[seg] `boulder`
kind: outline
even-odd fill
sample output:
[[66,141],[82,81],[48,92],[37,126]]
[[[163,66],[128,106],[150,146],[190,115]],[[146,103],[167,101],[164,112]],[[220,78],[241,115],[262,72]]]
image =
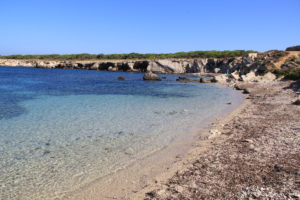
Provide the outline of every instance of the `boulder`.
[[216,83],[217,81],[215,77],[212,77],[210,80],[211,83]]
[[93,70],[98,70],[99,68],[99,63],[95,63],[91,65],[90,69]]
[[277,80],[276,79],[276,75],[272,74],[274,73],[268,72],[262,77],[263,82],[264,81],[268,81],[266,82],[271,81]]
[[225,83],[227,80],[227,76],[225,74],[222,74],[215,76],[214,80],[216,81],[214,82],[218,82]]
[[108,66],[108,71],[112,71],[113,72],[118,71],[118,69],[119,68],[110,66],[109,68]]
[[236,70],[235,72],[231,73],[232,77],[237,80],[240,78],[239,74]]
[[246,88],[244,86],[239,84],[235,84],[234,87],[236,90],[244,90]]
[[157,75],[153,73],[150,71],[149,71],[145,73],[143,77],[143,80],[157,81],[161,81],[161,78]]
[[248,85],[242,84],[235,84],[234,87],[236,90],[242,90],[243,92],[243,94],[250,94],[250,91],[248,87],[246,86]]
[[241,77],[243,81],[250,82],[258,80],[257,79],[255,72],[252,71],[246,74],[247,75],[242,75]]

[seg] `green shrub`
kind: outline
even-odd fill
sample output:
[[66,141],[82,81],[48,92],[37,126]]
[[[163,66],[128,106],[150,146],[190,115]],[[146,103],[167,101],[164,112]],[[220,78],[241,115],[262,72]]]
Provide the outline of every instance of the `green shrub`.
[[155,54],[151,53],[145,54],[134,53],[124,54],[89,54],[85,53],[81,54],[66,54],[62,55],[58,54],[40,55],[18,55],[0,56],[0,58],[7,59],[33,59],[56,60],[84,60],[99,59],[97,60],[106,59],[155,59],[178,58],[217,58],[234,57],[238,57],[246,55],[255,51],[236,50],[234,51],[199,51],[183,52],[171,53]]
[[283,75],[284,79],[291,80],[300,80],[300,68],[296,68],[297,69],[276,69],[272,72],[278,77],[282,77]]
[[288,72],[285,73],[284,77],[285,79],[294,80],[300,80],[300,68],[296,68],[298,69],[293,69],[288,71]]

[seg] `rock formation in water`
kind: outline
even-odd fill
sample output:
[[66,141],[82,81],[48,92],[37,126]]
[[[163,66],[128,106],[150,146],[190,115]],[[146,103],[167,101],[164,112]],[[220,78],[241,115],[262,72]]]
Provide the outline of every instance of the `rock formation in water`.
[[145,73],[143,77],[143,80],[150,81],[161,81],[161,78],[157,75],[150,71],[149,71]]

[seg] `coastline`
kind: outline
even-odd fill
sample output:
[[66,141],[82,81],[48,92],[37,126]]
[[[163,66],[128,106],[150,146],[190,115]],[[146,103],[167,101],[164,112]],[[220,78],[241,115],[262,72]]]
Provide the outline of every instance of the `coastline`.
[[[175,161],[177,162],[181,160],[184,156],[180,154],[187,149],[181,149],[184,148],[188,148],[188,149],[192,147],[189,142],[185,141],[187,143],[185,143],[181,141],[174,146],[172,150],[171,150],[174,156],[169,160],[165,160],[165,158],[169,158],[170,154],[164,154],[165,156],[160,155],[147,162],[150,163],[155,163],[156,166],[162,166],[158,164],[158,160],[159,160],[164,163],[165,161],[167,167],[166,168],[172,165]],[[145,182],[145,185],[148,185],[149,182],[155,182],[155,180],[148,176],[149,177],[143,178],[142,182]],[[67,190],[66,192],[58,193],[55,194],[55,197],[65,199],[63,195],[67,193]],[[236,105],[233,103],[229,105],[226,105],[226,100],[222,103],[224,104],[224,109],[226,106],[226,109]],[[162,169],[157,169],[158,171],[152,173],[153,169],[149,167],[149,171],[151,171],[151,174],[160,174],[161,170]],[[196,137],[192,137],[192,134],[195,134],[191,133],[190,141],[195,142],[193,141],[199,139]],[[138,170],[141,168],[145,168],[145,164],[147,167],[147,165],[146,161],[144,166],[139,166],[134,169]],[[186,130],[188,129],[183,129],[185,130],[181,133],[184,133],[185,136],[191,132]],[[110,188],[112,187],[111,182],[107,184],[110,189],[110,191],[111,191],[115,192]],[[135,171],[134,171],[130,174],[134,174],[137,172]],[[126,183],[127,181],[128,183],[128,179],[124,179]],[[195,132],[196,136],[198,136],[198,133],[196,133]],[[139,191],[139,188],[136,190],[135,191]],[[117,178],[119,178],[118,174],[117,176],[116,174]],[[137,176],[138,178],[143,176]],[[96,182],[100,179],[98,179],[94,182]],[[120,188],[116,186],[115,188]],[[123,191],[120,192],[123,194]],[[231,101],[234,102],[234,101],[235,100]],[[126,177],[126,176],[127,175],[123,176]],[[93,185],[93,183],[90,184]],[[115,184],[118,185],[118,183]],[[193,127],[195,126],[190,126]]]
[[[220,116],[216,116],[212,119],[206,120],[201,127],[196,127],[195,131],[184,135],[178,138],[166,147],[153,153],[145,158],[136,161],[130,165],[111,174],[104,177],[102,177],[74,192],[70,193],[63,197],[63,199],[139,199],[143,199],[144,193],[155,185],[156,185],[171,177],[175,172],[186,167],[188,163],[195,159],[199,152],[204,152],[214,144],[223,140],[223,138],[210,132],[213,129],[221,129],[221,125],[223,124],[238,114],[247,104],[243,97],[243,102],[233,102]],[[218,87],[223,87],[226,85],[215,85]],[[223,118],[220,122],[220,118]]]
[[161,199],[197,199],[299,199],[300,177],[300,144],[299,131],[300,123],[299,119],[300,113],[300,109],[298,105],[293,105],[299,98],[299,82],[287,81],[288,82],[277,81],[266,83],[244,83],[243,86],[251,93],[246,95],[246,99],[243,105],[230,116],[227,117],[225,122],[218,123],[220,128],[221,135],[212,140],[208,140],[207,148],[200,142],[198,147],[193,148],[187,159],[186,163],[180,167],[167,177],[163,177],[161,181],[141,191],[131,199],[163,200]]
[[[299,169],[300,142],[297,136],[300,126],[299,121],[300,111],[298,106],[291,104],[299,98],[299,80],[298,85],[291,81],[275,81],[273,82],[251,82],[237,83],[251,94],[245,94],[244,102],[227,115],[211,121],[195,133],[191,133],[189,141],[176,141],[169,147],[160,151],[152,154],[145,159],[139,160],[128,167],[105,177],[110,177],[106,180],[97,180],[71,195],[63,196],[62,199],[180,199],[200,199],[192,196],[191,192],[202,190],[196,194],[204,198],[224,199],[245,199],[255,196],[265,195],[269,198],[274,196],[283,199],[287,198],[300,197],[293,189],[299,187]],[[285,158],[291,158],[290,154],[282,155],[274,150],[274,144],[279,142],[285,145],[292,145],[284,151],[292,154],[293,163],[289,163]],[[269,180],[266,174],[272,174],[273,178],[282,185],[287,184],[283,190],[278,186],[268,186],[264,188],[266,184],[264,179]],[[276,160],[256,160],[252,156],[256,154],[263,154],[268,157],[272,153],[281,158]],[[251,166],[247,163],[250,159],[261,167],[264,174]],[[205,181],[199,180],[199,175],[195,176],[194,172],[199,173],[211,173],[211,175],[204,174]],[[239,179],[251,179],[252,183],[246,187]],[[208,165],[217,165],[219,170],[205,169]],[[232,84],[217,83],[216,86],[229,87],[233,88]],[[268,142],[266,144],[259,140],[261,136],[257,135],[255,131],[263,134],[263,140]],[[278,175],[289,179],[288,183],[278,179]],[[288,140],[284,140],[285,135],[280,135],[282,131],[287,131]],[[266,130],[271,131],[271,138],[263,132]],[[241,170],[237,178],[233,173],[237,170]],[[184,183],[190,178],[194,179],[192,183]],[[230,184],[226,182],[228,178],[222,175],[229,176]],[[217,176],[222,176],[217,178],[211,172],[216,172]],[[279,124],[280,120],[288,124]],[[226,159],[221,158],[219,154],[223,155]],[[267,148],[271,153],[265,153]],[[246,167],[240,166],[246,162]],[[241,192],[235,187],[242,188]],[[250,173],[253,169],[256,174]],[[231,165],[236,168],[231,170]],[[273,138],[279,137],[278,141]],[[235,157],[232,161],[230,156]],[[274,114],[279,116],[273,118]],[[238,165],[237,160],[242,163]],[[279,135],[274,135],[273,131]],[[237,148],[232,151],[232,147]],[[250,171],[247,175],[246,170]],[[256,182],[260,183],[259,187]],[[252,134],[248,134],[246,130]]]
[[[139,200],[147,198],[149,196],[146,194],[151,194],[152,191],[158,190],[164,186],[168,180],[169,180],[175,175],[181,172],[183,172],[188,168],[192,166],[192,165],[197,159],[201,155],[205,155],[207,151],[208,151],[216,145],[220,144],[225,141],[228,137],[222,134],[224,127],[224,125],[228,123],[240,114],[250,103],[244,96],[243,102],[236,108],[226,115],[217,118],[212,122],[204,129],[200,131],[197,139],[193,145],[189,150],[183,157],[173,164],[169,170],[158,175],[155,179],[155,183],[152,184],[134,194],[128,198],[123,198],[126,199],[135,200]],[[222,87],[226,87],[233,88],[229,84],[221,83],[215,84]],[[216,133],[215,131],[219,131]]]

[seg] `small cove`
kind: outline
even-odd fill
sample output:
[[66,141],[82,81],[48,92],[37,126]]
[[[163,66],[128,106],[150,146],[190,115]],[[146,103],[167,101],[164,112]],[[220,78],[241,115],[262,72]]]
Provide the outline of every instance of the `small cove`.
[[[228,102],[242,103],[242,97],[239,93],[230,89],[208,84],[190,83],[179,83],[174,80],[179,76],[173,75],[162,75],[167,78],[160,82],[147,82],[142,80],[143,73],[108,72],[96,71],[0,67],[0,128],[0,183],[0,199],[54,199],[81,188],[85,185],[127,166],[135,161],[152,154],[169,145],[173,141],[187,133],[192,132],[208,120],[220,115],[228,110]],[[123,76],[127,79],[123,81],[117,80],[117,76]]]

